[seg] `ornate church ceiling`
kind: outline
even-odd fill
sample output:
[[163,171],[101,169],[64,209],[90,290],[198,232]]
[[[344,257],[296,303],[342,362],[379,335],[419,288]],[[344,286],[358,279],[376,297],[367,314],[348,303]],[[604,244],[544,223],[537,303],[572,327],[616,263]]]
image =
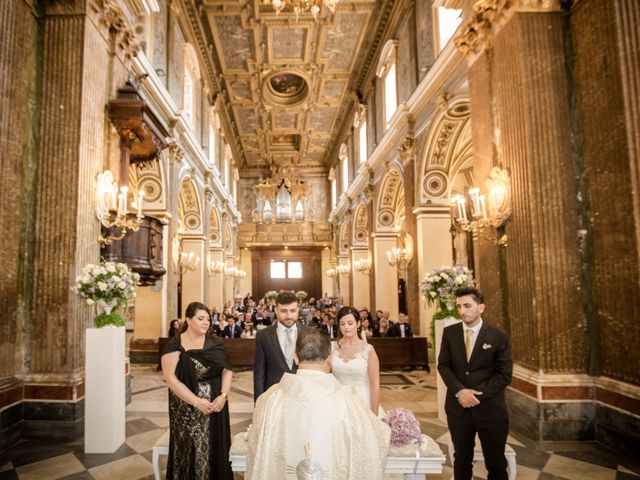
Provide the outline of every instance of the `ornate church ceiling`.
[[298,18],[289,6],[277,16],[273,7],[258,0],[183,0],[191,16],[191,23],[212,68],[216,86],[223,96],[222,106],[232,127],[241,176],[259,175],[270,168],[291,165],[308,172],[326,172],[338,150],[337,143],[344,140],[343,131],[351,125],[351,109],[372,66],[372,62],[383,38],[387,22],[393,9],[394,0],[374,0],[340,1],[334,15],[323,5],[317,22],[309,13],[301,13]]

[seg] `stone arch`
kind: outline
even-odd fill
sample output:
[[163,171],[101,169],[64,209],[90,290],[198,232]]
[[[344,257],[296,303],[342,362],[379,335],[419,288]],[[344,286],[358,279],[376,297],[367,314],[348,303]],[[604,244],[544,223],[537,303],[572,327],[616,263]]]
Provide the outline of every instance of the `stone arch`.
[[189,176],[182,179],[179,195],[178,207],[179,213],[178,217],[182,224],[184,230],[184,234],[201,235],[203,234],[202,208],[199,190],[195,182]]
[[385,231],[390,232],[395,231],[395,226],[397,222],[397,207],[400,196],[404,197],[404,192],[402,175],[397,169],[391,169],[383,178],[378,194],[375,223],[377,232]]
[[339,239],[338,249],[339,255],[349,255],[349,239],[348,222],[345,220],[340,226],[338,239]]
[[183,66],[185,69],[189,69],[193,72],[196,79],[201,80],[201,74],[197,54],[195,49],[191,43],[185,43],[183,46]]
[[233,232],[230,224],[228,221],[224,221],[223,226],[224,231],[223,242],[223,248],[226,256],[234,256],[234,241]]
[[222,233],[220,221],[220,216],[217,208],[215,204],[211,206],[209,218],[209,236],[210,246],[217,247],[222,247]]
[[167,182],[164,165],[163,161],[154,161],[150,162],[142,162],[129,165],[129,187],[137,200],[138,191],[142,190],[144,193],[144,210],[155,212],[167,210]]
[[472,157],[471,129],[469,99],[465,97],[457,97],[447,103],[447,108],[435,118],[427,135],[420,157],[420,181],[416,189],[417,196],[416,200],[420,205],[441,204],[449,203],[452,185],[452,180],[459,170],[460,166]]
[[356,208],[354,215],[352,245],[355,246],[368,246],[369,236],[367,206],[361,202]]

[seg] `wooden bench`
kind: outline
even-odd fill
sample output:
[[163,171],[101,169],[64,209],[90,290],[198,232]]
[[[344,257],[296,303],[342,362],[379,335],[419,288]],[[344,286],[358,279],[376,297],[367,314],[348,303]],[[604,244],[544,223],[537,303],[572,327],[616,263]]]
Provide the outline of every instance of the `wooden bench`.
[[[404,446],[391,446],[387,458],[386,473],[403,474],[405,480],[425,480],[427,474],[442,474],[445,457],[441,450],[434,440],[423,434],[419,448],[416,444]],[[240,432],[234,437],[229,454],[233,472],[246,472],[246,455],[248,448],[246,440],[246,432]],[[152,457],[154,476],[156,480],[160,480],[160,455],[168,455],[169,443],[169,429],[158,440],[153,448]]]
[[[420,367],[429,370],[427,338],[423,337],[400,338],[396,337],[385,337],[381,338],[371,338],[367,340],[373,346],[378,356],[382,368],[398,368]],[[255,352],[255,339],[223,339],[223,343],[229,357],[230,362],[234,369],[249,369],[253,368]],[[160,357],[168,338],[162,337],[158,341],[158,364],[160,368]]]
[[[516,480],[516,453],[510,445],[506,444],[505,449],[505,457],[507,461],[508,474],[509,480]],[[473,460],[473,462],[478,461],[484,461],[484,458],[481,445],[477,437],[476,438]],[[449,438],[448,446],[450,462],[453,468],[454,460],[454,447],[451,438]]]

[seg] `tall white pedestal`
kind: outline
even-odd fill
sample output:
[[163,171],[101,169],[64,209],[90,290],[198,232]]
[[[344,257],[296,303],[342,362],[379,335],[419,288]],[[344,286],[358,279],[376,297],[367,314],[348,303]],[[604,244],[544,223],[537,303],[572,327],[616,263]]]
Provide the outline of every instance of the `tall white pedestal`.
[[107,327],[105,328],[87,328],[86,333],[85,386],[85,453],[113,453],[125,442],[125,327]]
[[447,388],[445,384],[437,370],[437,365],[442,339],[444,327],[446,327],[460,322],[461,320],[451,317],[435,321],[435,343],[436,341],[435,350],[436,364],[437,386],[437,394],[438,416],[439,420],[445,423],[447,422],[446,415],[444,408]]

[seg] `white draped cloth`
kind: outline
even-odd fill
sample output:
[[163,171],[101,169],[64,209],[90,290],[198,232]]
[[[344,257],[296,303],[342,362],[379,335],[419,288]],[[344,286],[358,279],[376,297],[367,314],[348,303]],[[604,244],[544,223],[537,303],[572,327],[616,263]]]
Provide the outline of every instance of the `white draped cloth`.
[[[258,398],[253,415],[253,423],[248,434],[247,474],[245,478],[249,480],[277,480],[312,479],[321,478],[325,480],[383,480],[390,439],[389,427],[376,417],[355,395],[351,388],[342,386],[333,375],[312,370],[299,369],[296,375],[285,373],[280,383],[273,386]],[[323,476],[297,476],[296,468],[311,464],[322,468]]]

